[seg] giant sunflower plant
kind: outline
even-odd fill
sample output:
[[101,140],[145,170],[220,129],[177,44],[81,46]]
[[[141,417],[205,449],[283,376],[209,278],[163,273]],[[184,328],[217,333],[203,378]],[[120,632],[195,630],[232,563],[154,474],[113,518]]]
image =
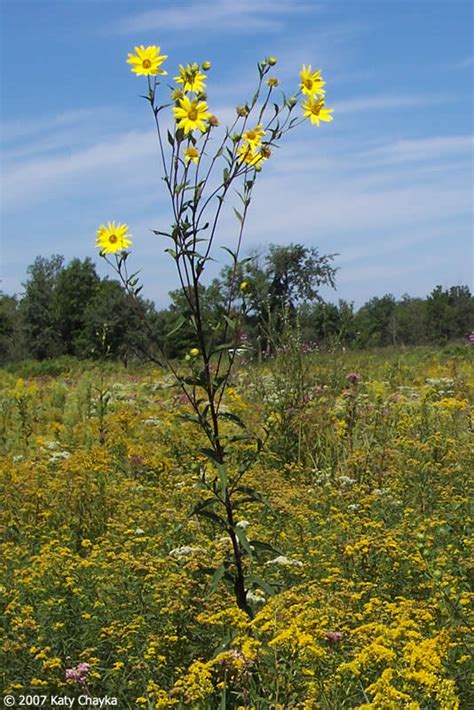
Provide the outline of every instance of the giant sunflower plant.
[[[270,75],[277,61],[272,56],[258,63],[257,87],[250,101],[237,107],[232,124],[224,129],[209,108],[205,91],[210,62],[181,65],[168,94],[161,78],[168,73],[161,67],[167,58],[157,46],[141,46],[129,54],[127,60],[136,76],[146,76],[148,101],[155,122],[164,180],[172,208],[173,222],[169,231],[151,230],[172,242],[167,250],[174,262],[189,315],[182,315],[177,327],[189,321],[195,336],[195,344],[181,365],[159,356],[173,374],[193,410],[186,416],[202,430],[208,444],[199,452],[206,455],[207,465],[198,465],[200,485],[203,493],[191,514],[205,517],[227,533],[232,543],[232,558],[213,571],[212,591],[223,578],[233,584],[237,605],[252,617],[251,588],[265,587],[267,594],[272,591],[264,581],[253,574],[253,557],[257,548],[265,546],[247,538],[245,527],[238,523],[238,509],[244,502],[267,503],[262,495],[242,482],[243,476],[256,459],[263,445],[262,436],[250,430],[243,419],[223,408],[223,398],[230,383],[236,352],[241,344],[241,320],[246,311],[246,294],[252,285],[241,281],[241,250],[245,225],[257,178],[284,135],[308,119],[315,125],[332,120],[332,110],[325,106],[325,85],[320,70],[313,71],[311,65],[302,67],[299,86],[290,97],[278,92],[279,79]],[[231,259],[230,280],[221,319],[210,333],[204,322],[202,298],[202,278],[207,264],[214,258],[219,222],[225,206],[233,199],[239,199],[238,209],[233,205],[237,226],[234,248],[222,246]],[[137,301],[139,289],[137,274],[128,275],[127,262],[131,241],[127,225],[109,222],[98,229],[96,247],[118,274],[126,290]],[[165,129],[166,113],[171,106],[172,129]],[[237,459],[233,454],[244,446],[248,456]],[[300,97],[302,114],[295,115]]]

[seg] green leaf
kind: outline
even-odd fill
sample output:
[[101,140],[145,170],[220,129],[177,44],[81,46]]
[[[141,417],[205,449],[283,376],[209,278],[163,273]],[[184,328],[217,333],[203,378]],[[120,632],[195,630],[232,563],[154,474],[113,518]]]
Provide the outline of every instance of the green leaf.
[[253,556],[249,541],[248,540],[244,531],[241,527],[234,526],[234,531],[242,547],[247,553],[251,557]]
[[270,551],[279,555],[283,555],[282,551],[281,551],[270,544],[265,542],[253,539],[252,540],[252,545],[261,549]]
[[218,502],[219,502],[217,498],[212,498],[202,501],[196,505],[194,507],[190,513],[189,512],[189,517],[192,517],[194,515],[199,515],[205,508]]
[[234,213],[241,224],[243,222],[243,218],[240,212],[235,208],[233,208]]
[[185,317],[181,315],[179,318],[177,323],[173,329],[167,333],[165,337],[169,337],[177,332],[183,325],[186,321]]
[[216,461],[216,465],[218,473],[221,486],[222,495],[225,497],[227,493],[228,481],[227,470],[227,466],[224,464]]
[[274,596],[275,592],[274,588],[260,577],[255,575],[251,575],[248,579],[249,582],[253,582],[257,585],[270,596]]
[[220,527],[225,530],[227,530],[227,523],[217,514],[212,511],[202,510],[198,516],[207,518],[211,520]]
[[225,573],[225,567],[223,562],[215,571],[210,585],[209,591],[209,595],[213,594],[216,590]]
[[223,314],[223,317],[226,322],[231,329],[232,330],[236,330],[238,326],[238,322],[231,319],[227,316],[228,315]]
[[224,246],[221,246],[221,248],[230,254],[235,264],[236,260],[237,262],[237,257],[236,253],[229,248]]
[[231,421],[236,424],[243,429],[246,429],[246,425],[239,416],[236,415],[230,412],[219,412],[218,417],[221,418]]
[[235,490],[235,492],[239,492],[244,493],[252,499],[253,501],[258,502],[266,506],[269,510],[273,512],[270,502],[260,493],[255,489],[251,487],[247,486],[238,486]]
[[211,460],[218,466],[221,465],[221,461],[218,453],[212,449],[208,448],[200,448],[199,451],[206,456]]
[[227,685],[225,677],[224,679],[224,686],[220,702],[220,710],[226,710],[227,708]]

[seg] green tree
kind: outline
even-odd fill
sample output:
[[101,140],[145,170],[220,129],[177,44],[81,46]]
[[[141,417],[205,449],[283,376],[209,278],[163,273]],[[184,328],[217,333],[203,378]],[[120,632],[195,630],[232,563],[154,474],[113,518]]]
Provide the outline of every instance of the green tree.
[[354,321],[355,329],[357,332],[357,339],[356,344],[360,347],[372,347],[392,345],[396,344],[397,336],[395,315],[396,301],[392,294],[388,294],[380,298],[376,297],[372,298],[357,311]]
[[27,355],[25,336],[25,326],[16,296],[10,296],[0,292],[0,363],[4,363],[25,358]]
[[[317,248],[292,243],[286,246],[271,245],[263,255],[254,254],[241,265],[238,277],[248,285],[246,324],[267,354],[272,350],[272,338],[279,338],[286,324],[294,326],[298,309],[305,304],[320,300],[320,286],[335,286],[336,269],[332,264],[335,255],[320,255]],[[223,281],[229,286],[230,269],[224,275]]]
[[53,255],[49,259],[39,256],[35,260],[27,269],[29,279],[23,284],[25,291],[21,303],[21,312],[25,320],[27,343],[28,349],[32,356],[40,360],[62,354],[64,351],[57,320],[55,294],[58,277],[63,268],[64,257],[58,255]]
[[84,323],[77,344],[82,355],[100,358],[109,357],[115,359],[121,359],[125,364],[133,357],[147,359],[153,348],[151,335],[156,329],[156,313],[152,304],[140,298],[141,308],[137,309],[136,304],[126,293],[118,282],[105,279],[99,283],[84,312]]
[[75,257],[69,264],[58,272],[53,297],[54,302],[53,309],[53,316],[59,337],[62,344],[62,349],[65,354],[79,356],[83,354],[83,332],[90,316],[89,303],[94,299],[100,284],[100,279],[91,260],[87,258],[82,261]]
[[427,309],[428,331],[431,340],[438,343],[443,343],[455,338],[461,338],[474,327],[474,299],[467,286],[455,286],[444,290],[439,284],[431,293],[427,300]]
[[397,302],[394,314],[397,330],[397,340],[398,344],[409,345],[417,345],[426,343],[428,339],[427,326],[427,307],[426,300],[421,298],[413,298],[406,294]]

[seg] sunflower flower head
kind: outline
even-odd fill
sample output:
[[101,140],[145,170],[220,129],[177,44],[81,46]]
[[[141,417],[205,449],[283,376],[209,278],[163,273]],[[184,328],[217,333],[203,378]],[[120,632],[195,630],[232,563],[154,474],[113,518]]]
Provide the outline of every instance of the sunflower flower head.
[[198,163],[199,157],[199,152],[197,148],[193,146],[189,146],[185,151],[185,162],[187,166],[191,160],[192,161],[196,164]]
[[245,163],[251,167],[253,167],[257,170],[261,169],[261,166],[264,160],[268,159],[271,153],[270,149],[264,146],[259,150],[248,144],[242,144],[237,151],[237,158],[240,164]]
[[201,130],[204,133],[207,129],[205,122],[210,118],[211,114],[205,101],[200,101],[196,99],[192,101],[186,96],[178,102],[180,106],[172,108],[176,120],[178,129],[183,129],[185,135],[197,129]]
[[207,78],[206,75],[201,73],[198,65],[195,63],[191,65],[189,64],[185,67],[182,65],[179,66],[180,75],[173,79],[179,84],[181,84],[184,92],[192,92],[199,94],[203,92],[205,88],[204,80]]
[[167,75],[167,72],[160,68],[161,65],[167,57],[166,55],[160,55],[160,47],[153,45],[145,47],[143,45],[135,47],[135,54],[129,53],[127,63],[131,64],[131,71],[138,75],[155,76],[159,74]]
[[309,98],[302,104],[304,118],[309,118],[312,124],[319,126],[320,121],[329,122],[333,120],[332,114],[333,110],[325,107],[324,99],[320,98],[317,99]]
[[262,124],[258,124],[256,127],[247,131],[242,135],[242,139],[253,149],[254,149],[261,144],[261,139],[265,136],[266,132],[262,129]]
[[326,83],[322,80],[321,71],[319,70],[313,72],[310,64],[307,68],[304,64],[300,73],[301,82],[300,87],[302,93],[311,98],[318,96],[324,96],[325,92],[324,87]]
[[102,254],[115,253],[126,249],[132,244],[128,230],[128,225],[124,224],[117,224],[113,221],[107,223],[107,226],[101,225],[97,232],[96,247],[100,249]]

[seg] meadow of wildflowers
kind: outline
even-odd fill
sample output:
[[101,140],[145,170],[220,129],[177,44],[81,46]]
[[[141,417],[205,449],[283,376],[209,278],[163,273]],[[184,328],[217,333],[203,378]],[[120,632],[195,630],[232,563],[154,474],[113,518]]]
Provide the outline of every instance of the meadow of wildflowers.
[[[2,680],[3,693],[53,693],[117,697],[120,708],[444,708],[469,708],[469,510],[469,472],[472,468],[472,362],[467,348],[449,356],[425,350],[376,354],[303,355],[304,397],[299,399],[286,352],[265,365],[238,365],[225,396],[224,411],[246,419],[269,434],[259,460],[245,472],[247,485],[264,492],[265,506],[244,498],[237,514],[251,549],[242,555],[246,574],[256,580],[247,593],[253,619],[236,605],[232,588],[224,581],[213,585],[214,569],[232,567],[230,537],[213,521],[192,514],[207,458],[198,452],[204,435],[182,416],[190,408],[165,370],[143,369],[132,373],[110,365],[99,370],[84,365],[56,376],[22,378],[3,372],[0,429],[2,497],[2,602],[4,610]],[[237,426],[228,418],[226,435]]]
[[[186,304],[194,341],[181,363],[150,353],[154,367],[126,370],[112,364],[93,366],[84,362],[53,377],[3,372],[0,417],[0,471],[3,497],[2,600],[4,610],[2,680],[4,694],[114,699],[119,708],[271,709],[306,708],[454,709],[469,706],[469,472],[472,468],[472,356],[468,346],[438,353],[427,350],[358,355],[335,352],[324,355],[302,347],[294,330],[283,345],[269,342],[271,356],[262,365],[249,360],[240,326],[252,284],[242,279],[240,252],[246,218],[257,176],[284,135],[307,119],[315,125],[332,120],[320,71],[304,64],[295,94],[274,100],[276,58],[259,62],[256,92],[246,105],[237,107],[234,124],[219,135],[219,120],[209,110],[204,88],[210,63],[181,65],[170,95],[162,97],[165,57],[158,46],[137,46],[127,59],[134,73],[147,77],[147,99],[155,121],[165,183],[175,219],[168,231],[153,230],[167,242]],[[237,195],[235,248],[223,247],[231,260],[227,305],[219,322],[207,329],[201,310],[201,276],[216,252],[221,209],[231,195]],[[97,248],[116,272],[131,300],[140,292],[137,273],[128,273],[131,240],[127,225],[108,220],[97,232]],[[165,109],[173,130],[162,123]]]

